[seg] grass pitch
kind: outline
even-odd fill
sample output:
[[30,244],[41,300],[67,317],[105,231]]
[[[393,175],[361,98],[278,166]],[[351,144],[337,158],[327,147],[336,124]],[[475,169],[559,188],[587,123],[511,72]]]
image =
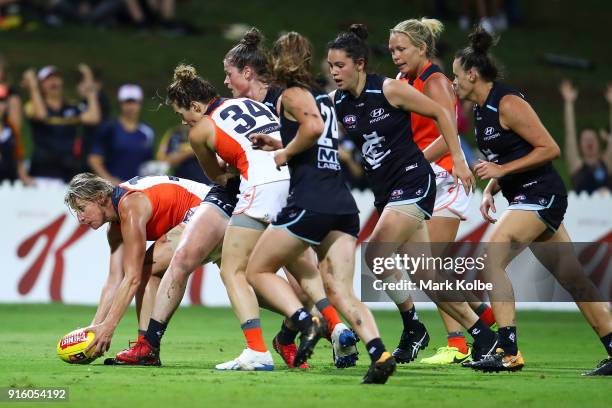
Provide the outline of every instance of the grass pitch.
[[[59,337],[76,327],[87,325],[96,310],[92,307],[51,305],[0,305],[2,320],[0,335],[0,387],[69,387],[69,402],[64,405],[84,407],[165,407],[194,406],[219,407],[339,407],[350,406],[436,407],[487,406],[558,407],[570,406],[609,407],[612,400],[611,378],[580,377],[581,372],[594,366],[604,355],[600,342],[579,314],[567,312],[518,312],[520,347],[526,359],[526,368],[520,373],[483,374],[456,366],[436,368],[417,363],[401,366],[385,386],[364,386],[359,384],[369,362],[363,344],[359,343],[361,358],[356,367],[339,371],[331,362],[331,346],[325,341],[320,342],[311,361],[312,370],[288,370],[275,353],[275,372],[216,372],[214,364],[236,357],[244,348],[244,341],[237,322],[231,310],[194,307],[180,309],[171,323],[162,343],[162,368],[103,366],[101,358],[87,366],[69,365],[56,358],[55,349]],[[375,316],[387,347],[395,347],[401,331],[400,316],[393,312],[376,312]],[[445,343],[443,328],[435,312],[421,312],[421,318],[428,326],[432,339],[429,347],[418,356],[428,356]],[[136,328],[134,312],[130,310],[116,331],[109,355],[126,347],[129,339],[134,339]],[[280,324],[280,317],[264,311],[262,318],[266,340],[270,342]],[[40,406],[40,403],[22,403],[18,406]]]

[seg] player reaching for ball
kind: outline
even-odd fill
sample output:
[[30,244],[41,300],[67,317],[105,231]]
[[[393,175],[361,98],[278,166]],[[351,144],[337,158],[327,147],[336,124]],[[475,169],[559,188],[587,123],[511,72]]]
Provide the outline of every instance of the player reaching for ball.
[[[70,181],[64,202],[75,212],[79,222],[96,230],[105,224],[109,224],[107,235],[111,253],[109,273],[101,294],[98,308],[91,325],[84,330],[94,332],[95,338],[87,350],[93,350],[92,357],[98,357],[109,349],[115,329],[135,295],[140,330],[146,329],[154,302],[160,279],[169,264],[185,226],[193,215],[203,211],[210,205],[219,205],[214,201],[208,202],[206,198],[210,188],[203,184],[171,176],[137,177],[117,186],[91,173],[80,173]],[[227,218],[208,217],[209,239],[217,240],[209,247],[216,248],[203,256],[209,261],[218,261],[221,241],[227,224]],[[149,240],[156,241],[147,250],[145,242]]]

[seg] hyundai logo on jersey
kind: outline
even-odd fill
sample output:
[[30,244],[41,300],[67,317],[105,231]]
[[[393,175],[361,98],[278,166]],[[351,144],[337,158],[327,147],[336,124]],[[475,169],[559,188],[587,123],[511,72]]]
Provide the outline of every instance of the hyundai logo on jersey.
[[485,135],[489,135],[493,134],[494,130],[494,128],[492,127],[487,127],[485,130]]
[[384,109],[385,108],[377,108],[379,109],[375,109],[370,112],[370,116],[373,118],[376,118],[380,116],[385,112]]

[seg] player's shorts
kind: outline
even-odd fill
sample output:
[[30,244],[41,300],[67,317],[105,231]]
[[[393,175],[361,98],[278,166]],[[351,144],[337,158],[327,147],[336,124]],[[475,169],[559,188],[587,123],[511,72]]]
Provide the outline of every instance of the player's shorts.
[[387,202],[382,205],[376,205],[377,211],[381,214],[385,207],[401,206],[413,204],[419,208],[424,214],[426,219],[430,219],[433,213],[436,196],[436,187],[434,177],[431,173],[423,174],[418,180],[410,179],[410,184],[400,185],[396,186],[391,192]]
[[461,184],[455,186],[452,174],[448,171],[435,163],[431,163],[432,168],[436,176],[436,196],[433,214],[434,217],[440,217],[453,218],[462,220],[466,220],[465,216],[468,212],[473,194],[467,195],[464,188]]
[[292,235],[301,240],[313,245],[319,245],[331,231],[339,231],[348,234],[357,238],[359,231],[359,218],[358,214],[326,214],[304,209],[294,206],[287,206],[281,210],[276,219],[272,224],[272,228],[284,228]]
[[249,187],[238,195],[238,202],[233,213],[232,218],[238,215],[244,215],[264,223],[268,224],[272,222],[276,219],[276,215],[285,207],[289,191],[290,180],[281,180],[273,182]]
[[238,186],[241,179],[237,178],[237,185],[235,179],[229,179],[227,186],[223,186],[216,184],[213,185],[208,193],[203,200],[201,204],[208,204],[212,205],[221,211],[227,218],[231,217],[238,199],[237,195],[238,193]]
[[563,220],[568,204],[566,195],[532,195],[518,194],[509,202],[508,210],[512,210],[535,211],[538,216],[551,232],[556,232]]

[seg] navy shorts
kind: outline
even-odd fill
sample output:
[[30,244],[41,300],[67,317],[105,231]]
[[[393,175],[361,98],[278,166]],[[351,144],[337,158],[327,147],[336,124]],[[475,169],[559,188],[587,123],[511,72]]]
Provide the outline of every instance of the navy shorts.
[[226,186],[222,186],[217,184],[214,184],[206,196],[203,200],[203,203],[208,203],[214,205],[219,209],[229,218],[231,217],[238,200],[237,196],[239,191],[240,178],[237,177],[229,180]]
[[339,231],[357,237],[359,233],[359,218],[358,214],[326,214],[304,209],[294,206],[287,206],[278,213],[275,221],[271,224],[273,228],[285,228],[292,235],[299,239],[314,245],[319,245],[331,231]]
[[379,214],[381,214],[386,206],[415,204],[425,215],[426,220],[431,218],[435,206],[436,194],[436,190],[435,175],[427,173],[418,179],[418,181],[410,180],[410,183],[399,184],[390,192],[386,202],[382,203],[374,203]]
[[556,232],[563,221],[568,205],[567,196],[558,194],[552,195],[536,195],[516,194],[509,202],[508,210],[519,210],[536,211],[537,215],[552,232]]

